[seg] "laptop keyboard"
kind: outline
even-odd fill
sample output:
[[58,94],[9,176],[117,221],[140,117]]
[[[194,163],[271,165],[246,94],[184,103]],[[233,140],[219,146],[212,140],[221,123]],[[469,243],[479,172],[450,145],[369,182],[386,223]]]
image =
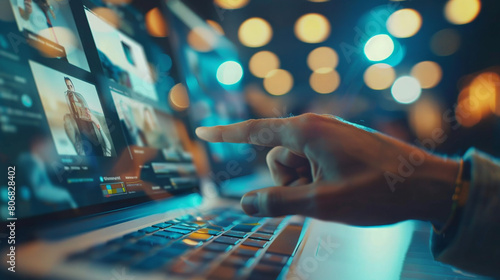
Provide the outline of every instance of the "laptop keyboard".
[[144,272],[161,272],[189,278],[195,276],[203,276],[211,280],[236,279],[276,279],[290,263],[297,244],[299,241],[302,224],[289,224],[289,218],[263,218],[249,217],[239,210],[225,208],[212,210],[207,213],[192,215],[186,215],[175,219],[162,222],[129,233],[70,256],[68,261],[85,261],[100,264],[115,265],[120,264],[128,267],[133,270]]

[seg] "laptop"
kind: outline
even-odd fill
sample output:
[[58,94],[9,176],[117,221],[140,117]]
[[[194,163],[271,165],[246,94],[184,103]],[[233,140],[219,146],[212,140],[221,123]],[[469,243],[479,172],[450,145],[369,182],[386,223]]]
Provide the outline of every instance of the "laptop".
[[[301,217],[261,218],[247,216],[241,211],[238,201],[220,196],[220,182],[214,182],[213,176],[198,177],[194,163],[203,155],[194,149],[190,120],[197,118],[191,110],[185,110],[186,81],[178,67],[186,57],[178,50],[172,50],[167,39],[153,38],[147,35],[144,22],[155,19],[145,18],[134,6],[106,5],[100,1],[8,0],[1,3],[0,27],[0,166],[7,179],[1,181],[2,221],[1,251],[2,273],[9,279],[284,279],[304,238],[308,220]],[[216,60],[233,59],[229,48],[222,46],[215,51]],[[217,156],[219,166],[234,159]],[[220,147],[210,147],[209,152],[213,156]],[[222,170],[214,164],[213,175]]]

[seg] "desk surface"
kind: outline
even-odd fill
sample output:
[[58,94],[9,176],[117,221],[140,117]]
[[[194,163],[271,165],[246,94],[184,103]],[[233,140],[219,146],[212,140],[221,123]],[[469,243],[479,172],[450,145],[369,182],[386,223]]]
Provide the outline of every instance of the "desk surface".
[[340,279],[344,280],[375,279],[391,280],[396,279],[454,279],[487,279],[471,275],[465,275],[449,267],[434,261],[429,248],[430,226],[425,223],[410,221],[390,226],[371,228],[353,227],[339,224],[313,220],[310,226],[305,246],[288,274],[287,279],[299,280],[314,279]]

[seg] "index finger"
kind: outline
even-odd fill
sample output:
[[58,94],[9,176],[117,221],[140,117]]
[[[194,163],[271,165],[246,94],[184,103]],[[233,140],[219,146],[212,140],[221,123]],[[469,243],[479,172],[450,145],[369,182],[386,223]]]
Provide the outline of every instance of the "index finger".
[[292,149],[297,147],[296,146],[289,123],[289,119],[277,118],[269,118],[267,119],[261,119],[249,120],[229,125],[209,127],[200,127],[196,129],[196,134],[202,139],[211,142],[246,143],[263,146],[284,146]]

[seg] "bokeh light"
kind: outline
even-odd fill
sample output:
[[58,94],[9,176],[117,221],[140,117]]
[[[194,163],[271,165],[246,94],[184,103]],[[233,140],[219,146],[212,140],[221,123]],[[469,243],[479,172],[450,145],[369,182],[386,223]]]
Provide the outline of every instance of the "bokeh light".
[[379,63],[371,66],[365,71],[364,76],[364,80],[366,85],[370,88],[376,90],[383,90],[389,88],[393,83],[395,81],[396,75],[394,68],[387,64]]
[[388,35],[384,34],[380,34],[374,36],[369,39],[365,45],[364,50],[366,56],[369,60],[374,61],[381,61],[390,57],[393,52],[395,47],[392,39]]
[[146,15],[145,19],[146,23],[146,27],[149,34],[154,37],[167,37],[168,35],[168,31],[167,24],[163,15],[159,8],[153,8],[153,9],[149,11]]
[[312,73],[309,80],[311,88],[318,93],[323,94],[328,94],[333,92],[337,89],[340,84],[340,76],[337,71],[336,71],[331,68],[325,68],[321,68],[317,70]]
[[288,71],[281,69],[275,69],[268,73],[264,79],[263,83],[265,90],[269,93],[273,95],[283,95],[287,93],[292,89],[294,81],[292,75]]
[[214,3],[221,8],[228,10],[237,9],[241,8],[245,6],[249,3],[250,0],[214,0]]
[[445,16],[448,21],[453,24],[460,25],[469,23],[473,21],[478,15],[481,9],[481,4],[480,0],[449,0],[445,6]]
[[310,52],[307,58],[307,63],[310,69],[313,71],[317,70],[321,68],[329,68],[334,69],[338,66],[339,58],[337,52],[331,48],[327,47],[319,47]]
[[443,124],[443,119],[441,109],[438,103],[434,100],[430,98],[423,98],[418,101],[410,108],[409,113],[409,122],[410,126],[415,133],[419,139],[427,139],[433,137],[434,133],[437,129],[444,129]]
[[269,23],[263,19],[257,17],[248,19],[241,24],[238,31],[238,36],[241,43],[246,46],[255,48],[264,46],[271,40],[273,33],[272,29]]
[[172,88],[169,93],[169,102],[172,108],[177,111],[181,111],[185,110],[189,107],[190,103],[188,94],[186,89],[185,86],[180,83],[178,84],[177,84],[173,87]]
[[225,34],[223,29],[221,25],[215,21],[211,20],[206,20],[207,24],[213,28],[219,35],[223,35]]
[[482,119],[494,113],[500,116],[500,109],[498,105],[500,97],[500,93],[499,89],[500,83],[500,76],[494,72],[485,72],[476,76],[472,81],[469,86],[463,89],[460,94],[458,100],[458,104],[456,112],[457,119],[463,126],[473,126]]
[[[65,46],[65,52],[66,56],[76,51],[77,51],[78,41],[73,31],[65,27],[55,26],[57,27],[46,28],[39,31],[39,35],[48,38],[52,36],[57,36],[59,44]],[[34,47],[39,50],[42,55],[53,58],[58,56],[61,53],[52,47],[37,40],[30,40],[29,43]]]
[[255,54],[250,58],[249,65],[250,72],[255,76],[260,78],[264,78],[270,71],[280,68],[280,61],[277,55],[272,52],[268,51],[262,51]]
[[432,52],[438,56],[448,56],[453,54],[459,49],[461,42],[461,36],[456,30],[452,29],[443,29],[434,34],[431,40],[430,44]]
[[413,67],[411,71],[411,75],[416,78],[419,82],[422,88],[427,89],[433,88],[438,85],[442,78],[442,70],[439,64],[435,62],[429,61],[425,61],[417,64]]
[[398,103],[405,104],[409,104],[414,102],[420,97],[422,90],[419,82],[416,78],[408,76],[404,76],[397,79],[394,83],[391,89],[392,96]]
[[102,19],[112,26],[118,29],[121,25],[121,21],[120,17],[116,14],[116,12],[109,8],[103,7],[97,7],[91,10]]
[[213,31],[205,27],[196,27],[191,30],[188,34],[187,40],[189,45],[194,49],[200,52],[207,52],[213,50],[214,47],[217,41],[217,34]]
[[315,13],[311,13],[302,16],[296,21],[294,29],[296,37],[300,40],[306,43],[318,43],[322,42],[326,40],[330,34],[331,28],[330,24],[327,18],[320,14]]
[[414,36],[420,29],[422,25],[422,18],[420,14],[416,10],[412,9],[402,9],[395,12],[388,18],[387,23],[387,28],[390,33],[394,36],[400,38],[406,38]]
[[242,79],[243,75],[243,70],[241,66],[238,62],[234,61],[226,61],[219,66],[217,70],[217,79],[221,84],[226,85],[232,85],[237,83]]

